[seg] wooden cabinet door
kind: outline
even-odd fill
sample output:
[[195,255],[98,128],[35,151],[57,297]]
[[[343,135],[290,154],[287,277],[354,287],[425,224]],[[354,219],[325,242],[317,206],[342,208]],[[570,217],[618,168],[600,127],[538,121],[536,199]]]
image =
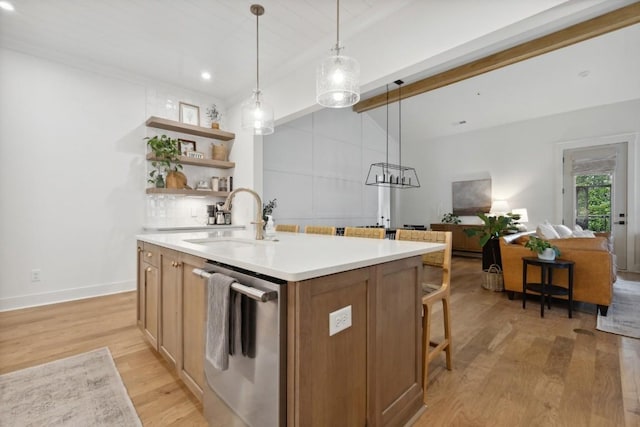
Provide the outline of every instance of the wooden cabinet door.
[[147,263],[142,263],[144,272],[143,279],[143,291],[141,296],[144,302],[143,315],[143,331],[145,337],[156,350],[158,349],[159,315],[158,307],[159,299],[159,271],[157,267]]
[[[288,426],[367,426],[366,413],[367,382],[366,377],[367,355],[367,290],[371,276],[371,269],[364,268],[305,281],[290,283],[288,287],[289,322],[288,391]],[[329,314],[347,306],[351,306],[352,326],[333,335],[329,336]]]
[[141,331],[144,331],[144,315],[145,311],[144,306],[144,298],[145,267],[143,257],[143,242],[139,241],[137,245],[137,259],[136,263],[137,267],[137,299],[136,322]]
[[206,260],[176,251],[138,242],[138,318],[139,326],[145,337],[164,358],[176,367],[178,374],[193,394],[201,401],[205,384],[204,373],[204,352],[206,313],[206,281],[192,273],[194,268],[204,268]]
[[422,378],[422,335],[421,318],[422,306],[421,302],[422,260],[420,256],[373,266],[375,273],[375,286],[370,289],[369,296],[370,303],[368,353],[369,411],[369,426],[402,426],[419,410],[423,403]]
[[203,268],[206,260],[188,255],[182,254],[181,269],[182,281],[181,316],[182,320],[180,329],[181,333],[181,355],[178,367],[179,376],[196,397],[201,400],[205,384],[204,371],[205,329],[207,311],[206,306],[207,301],[206,280],[192,273],[194,268]]
[[430,224],[430,228],[435,231],[452,231],[452,249],[457,251],[478,252],[482,252],[482,249],[479,243],[479,238],[477,235],[472,237],[467,236],[464,230],[467,229],[480,229],[484,226],[472,224],[434,224]]
[[180,278],[180,266],[177,252],[172,250],[162,249],[160,255],[161,280],[160,283],[161,292],[160,313],[161,324],[159,342],[159,351],[171,364],[176,365],[178,349],[178,319]]
[[[288,375],[287,426],[403,426],[422,406],[422,351],[421,300],[422,259],[419,256],[369,267],[288,284]],[[334,335],[329,336],[329,314],[346,306],[352,307],[352,326]]]
[[137,247],[137,264],[138,268],[137,283],[137,323],[147,341],[157,350],[158,346],[159,325],[160,279],[158,266],[159,248],[153,245],[145,243],[139,241]]
[[[482,252],[482,247],[480,246],[479,235],[472,236],[468,236],[463,232],[466,240],[465,243],[465,250],[473,252]],[[467,226],[463,228],[473,228],[479,230],[483,228],[482,226]]]

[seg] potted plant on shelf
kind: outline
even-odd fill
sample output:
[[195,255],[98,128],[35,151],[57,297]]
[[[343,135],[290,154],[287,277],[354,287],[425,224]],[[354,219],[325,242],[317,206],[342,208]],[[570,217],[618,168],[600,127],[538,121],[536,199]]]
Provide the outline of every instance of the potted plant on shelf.
[[560,256],[561,253],[559,249],[548,241],[535,236],[531,236],[529,240],[525,243],[525,247],[538,254],[539,259],[551,261],[555,260],[556,256]]
[[207,108],[206,112],[207,116],[211,122],[211,128],[215,129],[219,129],[219,125],[221,117],[221,113],[218,110],[216,104],[213,104],[213,105]]
[[[162,188],[166,186],[168,188],[183,188],[186,183],[186,179],[183,174],[179,171],[183,167],[180,162],[179,158],[180,152],[178,146],[178,140],[170,138],[166,135],[156,136],[144,138],[153,153],[154,158],[151,163],[154,168],[149,174],[148,182],[153,184],[158,188]],[[166,185],[164,178],[166,173]]]
[[517,231],[515,224],[521,217],[516,214],[509,214],[497,216],[493,216],[478,212],[477,216],[484,222],[482,228],[470,228],[464,230],[465,234],[470,237],[478,235],[480,244],[483,249],[483,255],[482,260],[483,270],[489,269],[491,265],[495,264],[502,267],[501,262],[500,248],[498,239],[508,233]]
[[460,224],[461,221],[460,218],[452,213],[447,213],[445,214],[444,214],[441,220],[442,223],[455,224]]

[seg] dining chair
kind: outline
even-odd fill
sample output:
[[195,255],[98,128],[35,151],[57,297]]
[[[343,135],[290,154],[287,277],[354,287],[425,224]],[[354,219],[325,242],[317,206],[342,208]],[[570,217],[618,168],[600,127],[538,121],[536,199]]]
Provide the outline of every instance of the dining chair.
[[289,232],[298,233],[299,231],[299,225],[287,224],[276,224],[275,229],[275,231]]
[[[434,231],[400,230],[396,234],[396,240],[433,242],[445,244],[445,250],[423,254],[423,269],[438,267],[442,269],[442,282],[437,284],[422,283],[423,295],[422,299],[423,311],[423,386],[424,394],[423,399],[426,404],[426,397],[429,363],[437,357],[441,352],[445,351],[447,370],[452,370],[452,345],[450,311],[450,286],[452,239],[452,232]],[[440,343],[431,341],[431,316],[434,304],[442,300],[443,308],[444,338]]]
[[317,226],[307,225],[305,228],[304,232],[308,234],[313,234],[332,235],[336,235],[336,227],[328,226]]
[[347,237],[356,237],[369,238],[384,239],[387,231],[383,228],[377,228],[355,227],[345,227],[344,236]]

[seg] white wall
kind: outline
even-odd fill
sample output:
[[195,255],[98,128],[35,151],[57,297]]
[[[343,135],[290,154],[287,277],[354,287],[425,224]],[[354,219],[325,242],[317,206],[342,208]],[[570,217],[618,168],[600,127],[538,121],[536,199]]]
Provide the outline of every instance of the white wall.
[[[512,208],[527,208],[530,228],[547,219],[552,222],[560,222],[561,206],[557,206],[562,186],[561,177],[555,158],[558,144],[568,141],[640,132],[640,100],[603,106],[456,135],[417,142],[403,143],[403,149],[414,162],[422,184],[420,189],[400,194],[397,216],[405,223],[426,224],[440,221],[442,214],[451,211],[451,182],[456,181],[491,177],[493,198],[507,200]],[[628,260],[628,269],[640,270],[640,188],[634,184],[640,167],[640,155],[637,148],[630,147],[629,174],[628,238],[635,250]]]
[[[144,137],[153,133],[143,125],[149,114],[177,119],[176,101],[183,101],[200,105],[203,114],[207,102],[216,101],[201,95],[133,78],[129,80],[86,71],[4,49],[0,49],[0,204],[0,310],[10,309],[135,289],[135,235],[139,233],[145,220],[146,152]],[[41,282],[31,283],[31,269],[41,270]]]
[[[277,127],[276,132],[272,135],[264,137],[263,155],[264,169],[263,182],[265,202],[277,198],[277,207],[274,211],[275,223],[299,224],[302,229],[309,224],[339,226],[375,224],[381,220],[378,216],[378,188],[364,185],[371,163],[385,161],[385,149],[386,133],[368,115],[360,115],[348,109],[323,109]],[[397,150],[394,140],[389,140],[392,150]],[[394,161],[396,156],[391,155],[389,161]]]

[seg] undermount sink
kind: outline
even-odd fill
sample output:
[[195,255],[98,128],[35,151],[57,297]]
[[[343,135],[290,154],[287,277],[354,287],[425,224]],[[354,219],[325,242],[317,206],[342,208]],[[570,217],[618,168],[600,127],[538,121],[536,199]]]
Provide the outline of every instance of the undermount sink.
[[235,247],[258,246],[263,246],[273,244],[273,241],[263,240],[258,240],[245,238],[229,237],[210,237],[212,238],[193,239],[189,239],[185,240],[185,242],[203,245],[213,247],[218,247],[222,246]]

